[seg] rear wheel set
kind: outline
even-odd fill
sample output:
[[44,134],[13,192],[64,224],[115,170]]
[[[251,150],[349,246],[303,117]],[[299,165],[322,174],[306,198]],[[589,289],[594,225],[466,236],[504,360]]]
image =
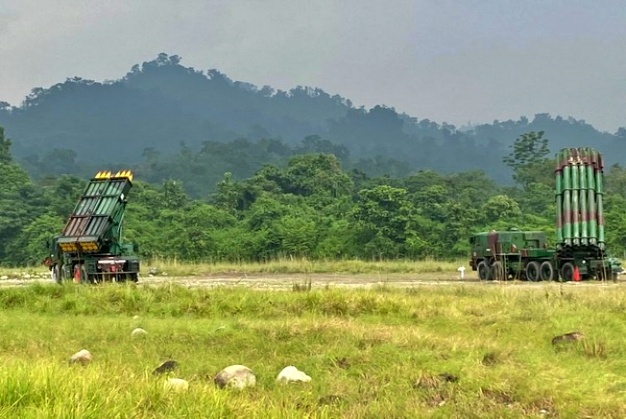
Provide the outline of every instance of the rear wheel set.
[[482,281],[502,280],[504,277],[504,269],[502,263],[499,261],[494,261],[490,264],[486,261],[480,261],[477,266],[478,277]]
[[525,268],[525,275],[528,281],[535,282],[541,280],[540,273],[540,266],[538,262],[536,261],[532,261],[528,262]]
[[542,262],[539,269],[541,281],[550,281],[558,279],[557,277],[557,273],[552,264],[550,261],[546,261]]
[[491,276],[493,280],[499,281],[503,281],[508,278],[507,277],[507,273],[502,262],[500,261],[494,261],[491,266]]
[[481,281],[490,280],[491,278],[490,272],[490,268],[489,267],[485,261],[482,261],[478,263],[477,268],[478,276]]
[[533,282],[542,281],[551,281],[556,279],[556,272],[551,262],[546,260],[542,262],[538,261],[531,261],[526,265],[525,270],[525,275],[528,280]]

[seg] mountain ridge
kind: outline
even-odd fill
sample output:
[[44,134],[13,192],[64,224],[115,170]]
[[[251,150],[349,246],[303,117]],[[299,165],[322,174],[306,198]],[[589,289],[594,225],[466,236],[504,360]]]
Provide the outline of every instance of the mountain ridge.
[[[502,161],[516,138],[528,131],[544,131],[552,153],[563,147],[587,146],[596,148],[605,155],[607,164],[617,164],[626,150],[626,129],[621,128],[615,133],[601,132],[583,120],[540,113],[532,119],[522,116],[517,121],[509,120],[458,128],[454,125],[397,113],[393,107],[377,105],[369,109],[354,107],[349,99],[330,94],[319,88],[298,86],[288,91],[276,90],[269,86],[258,87],[250,83],[232,80],[216,69],[202,71],[181,65],[180,56],[161,53],[153,60],[134,65],[121,79],[100,82],[74,77],[47,88],[34,88],[20,106],[11,106],[4,102],[0,103],[0,123],[13,141],[14,154],[30,173],[50,171],[57,174],[72,173],[72,165],[94,166],[111,163],[139,166],[146,163],[147,150],[157,151],[164,156],[177,155],[184,147],[198,153],[208,142],[231,143],[242,138],[254,143],[271,138],[291,148],[298,148],[307,137],[316,136],[337,146],[346,148],[353,162],[380,159],[390,159],[406,163],[409,170],[435,170],[446,173],[481,169],[500,183],[510,182],[510,170]],[[61,161],[46,170],[46,161]]]

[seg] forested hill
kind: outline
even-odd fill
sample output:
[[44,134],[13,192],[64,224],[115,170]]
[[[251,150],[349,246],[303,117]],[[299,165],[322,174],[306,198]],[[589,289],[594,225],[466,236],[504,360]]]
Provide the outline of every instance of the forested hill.
[[217,70],[202,71],[181,65],[179,57],[160,54],[155,60],[134,66],[122,79],[100,83],[79,78],[72,78],[48,88],[35,88],[19,107],[0,102],[0,124],[11,139],[16,158],[32,176],[67,173],[89,175],[97,168],[130,167],[146,180],[157,181],[170,178],[183,179],[189,192],[204,195],[227,170],[240,179],[251,175],[265,163],[282,163],[294,154],[311,151],[334,153],[346,167],[376,176],[387,173],[392,176],[403,176],[418,169],[432,169],[445,173],[480,169],[502,184],[511,180],[510,169],[501,162],[516,138],[528,131],[544,131],[553,152],[563,147],[592,146],[604,153],[608,164],[616,163],[626,150],[626,130],[622,128],[614,134],[600,132],[584,121],[541,114],[515,121],[495,122],[461,130],[454,126],[398,113],[391,107],[356,108],[349,99],[327,93],[317,88],[297,87],[287,92],[232,80]]

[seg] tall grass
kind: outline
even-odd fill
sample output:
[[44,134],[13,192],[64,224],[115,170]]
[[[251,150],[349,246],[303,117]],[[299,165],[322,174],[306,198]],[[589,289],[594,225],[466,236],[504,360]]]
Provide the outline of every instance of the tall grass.
[[[626,388],[626,348],[622,345],[626,326],[626,291],[620,287],[595,288],[543,286],[533,288],[456,286],[357,290],[322,289],[303,292],[263,292],[240,288],[189,289],[181,286],[144,287],[136,285],[68,286],[43,285],[0,290],[0,309],[4,316],[0,326],[0,417],[66,418],[71,417],[168,417],[334,417],[465,417],[626,417],[623,399]],[[257,376],[257,386],[243,391],[219,390],[211,379],[224,366],[240,363],[251,367]],[[173,375],[190,381],[187,393],[170,393],[163,388],[164,377],[152,376],[151,370],[171,355],[181,366]],[[314,378],[311,383],[283,386],[273,382],[280,369],[293,364]],[[68,366],[67,358],[82,347],[91,350],[95,357],[90,366]],[[552,346],[552,336],[576,330],[586,334],[582,341]],[[134,327],[146,328],[148,335],[139,339],[129,337]]]
[[312,260],[304,258],[281,258],[262,262],[217,262],[213,263],[201,262],[196,263],[190,262],[181,263],[174,259],[152,259],[144,262],[144,270],[154,269],[158,272],[176,276],[233,273],[239,274],[244,273],[269,273],[273,274],[288,273],[333,273],[356,274],[387,273],[426,273],[455,272],[458,266],[467,265],[467,261],[463,259],[452,261],[430,259],[418,260],[388,260],[376,261],[352,259],[346,260]]

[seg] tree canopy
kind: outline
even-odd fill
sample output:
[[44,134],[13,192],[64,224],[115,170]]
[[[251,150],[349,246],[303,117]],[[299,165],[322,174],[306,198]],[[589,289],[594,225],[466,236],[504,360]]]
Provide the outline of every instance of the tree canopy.
[[[404,177],[377,176],[371,177],[357,171],[344,169],[339,158],[333,154],[310,152],[287,156],[283,163],[265,164],[246,178],[237,180],[228,171],[215,181],[214,192],[199,198],[188,195],[182,181],[173,177],[150,183],[136,174],[133,188],[130,192],[124,231],[125,239],[138,244],[142,258],[175,258],[188,261],[218,261],[265,260],[281,257],[387,259],[447,258],[468,257],[468,237],[475,232],[513,227],[545,231],[554,237],[554,187],[538,176],[533,182],[511,187],[498,185],[481,171],[446,174],[430,170],[418,171]],[[85,178],[68,175],[56,175],[34,180],[10,158],[0,162],[4,180],[0,185],[0,264],[19,265],[38,263],[46,256],[45,242],[61,229],[86,184]],[[626,170],[615,164],[607,170],[605,195],[608,245],[619,256],[626,250],[623,232],[626,228],[622,209],[626,199]],[[515,168],[519,170],[542,161],[540,156],[532,155]],[[9,144],[0,136],[0,144]]]

